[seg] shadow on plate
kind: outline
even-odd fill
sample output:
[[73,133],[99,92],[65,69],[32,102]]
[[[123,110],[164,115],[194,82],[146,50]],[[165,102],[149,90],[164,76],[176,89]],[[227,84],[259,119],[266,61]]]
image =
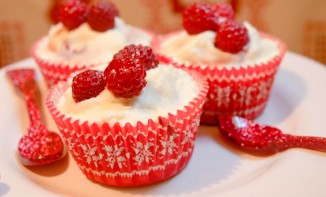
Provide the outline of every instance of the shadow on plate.
[[[69,165],[70,160],[68,155],[58,161],[50,164],[39,166],[22,166],[24,165],[20,164],[21,167],[27,175],[29,177],[30,177],[36,174],[37,175],[45,177],[50,177],[59,175],[64,173],[67,169]],[[19,162],[18,155],[16,155],[17,161],[18,164]]]
[[307,88],[305,82],[301,77],[294,73],[281,67],[276,76],[272,89],[269,101],[265,110],[261,116],[257,118],[257,122],[263,122],[267,124],[276,125],[284,120],[292,114],[296,107],[297,107],[307,94]]
[[[259,166],[246,168],[245,170],[242,169],[242,165],[247,165],[246,161],[251,160],[263,160],[263,158],[250,156],[246,157],[241,157],[242,153],[236,150],[230,151],[226,146],[223,140],[216,127],[212,126],[200,126],[200,131],[197,139],[193,156],[187,167],[177,175],[169,179],[162,182],[147,186],[132,188],[119,188],[109,187],[107,188],[115,189],[123,193],[142,196],[148,195],[153,196],[172,196],[196,194],[198,192],[204,192],[214,188],[214,194],[222,193],[232,188],[234,188],[247,183],[254,179],[264,172],[269,166],[264,165],[264,169]],[[233,176],[240,171],[241,175]]]
[[[299,76],[292,72],[281,67],[275,79],[272,91],[266,108],[262,115],[258,117],[255,121],[273,126],[278,124],[285,120],[292,114],[295,109],[305,97],[307,93],[307,88],[304,80]],[[223,147],[234,153],[243,157],[256,159],[258,157],[267,157],[272,156],[275,154],[267,153],[258,153],[254,151],[246,151],[235,145],[225,138],[218,132],[217,142]]]
[[5,183],[1,183],[0,181],[0,196],[4,196],[5,194],[9,192],[10,188],[10,186]]

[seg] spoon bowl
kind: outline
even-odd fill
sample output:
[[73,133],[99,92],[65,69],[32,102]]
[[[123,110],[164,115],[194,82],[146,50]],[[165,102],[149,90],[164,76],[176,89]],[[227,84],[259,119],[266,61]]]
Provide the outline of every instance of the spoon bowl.
[[326,151],[326,137],[304,136],[296,136],[288,134],[284,134],[280,129],[270,126],[256,123],[252,121],[238,116],[228,115],[222,115],[218,117],[219,131],[228,139],[233,143],[248,151],[256,153],[262,153],[273,154],[291,148],[303,148],[315,150],[320,151]]
[[62,158],[66,155],[66,150],[61,138],[57,133],[47,130],[44,124],[41,119],[39,111],[34,97],[36,90],[35,75],[35,71],[32,69],[17,69],[6,71],[9,78],[13,82],[14,86],[22,92],[27,105],[30,121],[30,125],[27,131],[27,134],[20,139],[18,146],[18,157],[20,161],[23,165],[30,166],[37,166],[51,163],[56,161]]
[[53,162],[59,160],[64,157],[66,153],[66,149],[62,142],[61,137],[57,133],[50,131],[45,132],[40,132],[33,134],[23,136],[20,140],[18,144],[18,157],[21,163],[26,166],[36,166],[48,164]]

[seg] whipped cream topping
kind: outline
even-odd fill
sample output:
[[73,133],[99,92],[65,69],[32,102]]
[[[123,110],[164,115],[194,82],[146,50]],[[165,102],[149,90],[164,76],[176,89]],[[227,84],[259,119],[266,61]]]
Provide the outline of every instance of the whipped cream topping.
[[68,30],[60,23],[51,27],[47,37],[41,42],[36,52],[41,57],[52,63],[62,63],[73,66],[80,65],[90,65],[88,64],[96,65],[108,62],[112,59],[113,55],[125,46],[131,44],[138,44],[149,45],[151,41],[151,36],[146,32],[138,28],[126,24],[119,17],[115,17],[115,27],[104,32],[98,32],[91,29],[89,25],[85,23],[73,30]]
[[[140,121],[146,124],[150,118],[157,123],[159,115],[167,117],[168,113],[176,114],[177,110],[183,110],[185,106],[199,94],[199,90],[198,86],[191,76],[183,70],[169,65],[159,65],[157,68],[148,70],[146,77],[147,84],[142,91],[140,95],[129,99],[115,97],[110,91],[106,88],[96,97],[82,101],[77,103],[73,100],[71,87],[66,90],[64,94],[60,99],[58,103],[58,107],[59,111],[74,119],[78,119],[82,121],[97,122],[99,123],[108,122],[112,124],[119,122],[121,126],[128,122],[133,125]],[[103,67],[101,64],[101,70],[104,70]]]
[[194,64],[199,65],[202,67],[217,67],[215,66],[227,67],[253,65],[257,63],[265,62],[269,60],[279,53],[278,45],[275,41],[261,38],[257,30],[247,22],[243,22],[248,31],[249,41],[242,52],[235,54],[224,52],[214,46],[214,42],[216,33],[212,31],[207,31],[194,35],[188,35],[185,31],[171,36],[162,42],[160,48],[160,52],[171,57],[176,61],[183,63],[186,65]]

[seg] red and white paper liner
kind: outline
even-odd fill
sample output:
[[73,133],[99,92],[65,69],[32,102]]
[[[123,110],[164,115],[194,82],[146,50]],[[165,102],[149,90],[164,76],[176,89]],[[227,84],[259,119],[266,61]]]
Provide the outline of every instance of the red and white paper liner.
[[204,124],[217,125],[217,116],[221,114],[235,114],[249,119],[253,119],[259,116],[264,110],[268,101],[274,78],[278,70],[280,64],[286,52],[286,46],[282,41],[275,37],[264,33],[260,33],[261,39],[270,39],[278,44],[279,54],[264,63],[260,63],[253,65],[246,65],[229,68],[222,67],[217,65],[215,68],[207,67],[203,68],[199,65],[185,65],[174,60],[166,54],[160,53],[160,43],[174,35],[181,33],[178,31],[157,39],[153,42],[153,46],[161,62],[170,63],[177,67],[196,71],[206,77],[209,85],[209,89],[206,101],[203,108],[203,114],[201,118],[201,123]]
[[94,65],[70,65],[62,63],[52,63],[48,60],[42,58],[42,56],[37,53],[38,48],[42,41],[43,43],[45,38],[43,38],[39,40],[33,45],[31,53],[33,58],[36,62],[39,67],[42,74],[48,87],[50,87],[60,81],[64,81],[67,80],[70,75],[75,72],[80,71],[93,66]]
[[157,121],[149,119],[147,123],[137,122],[136,126],[130,124],[120,125],[118,121],[114,126],[107,123],[100,124],[76,120],[60,112],[57,107],[58,101],[68,86],[66,82],[60,82],[52,87],[48,92],[46,98],[46,104],[58,127],[68,148],[70,153],[84,174],[91,180],[107,185],[124,187],[131,186],[138,186],[150,184],[164,180],[179,173],[187,164],[191,158],[200,122],[200,118],[208,89],[208,84],[204,78],[193,72],[191,75],[198,85],[200,89],[199,94],[189,103],[184,108],[177,111],[176,114],[170,114],[166,117],[159,117]]

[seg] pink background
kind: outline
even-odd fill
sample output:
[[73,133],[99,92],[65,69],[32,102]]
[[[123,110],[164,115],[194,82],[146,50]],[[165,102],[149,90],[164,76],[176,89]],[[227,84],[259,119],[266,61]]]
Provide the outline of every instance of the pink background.
[[[299,53],[314,59],[326,65],[326,0],[223,0],[207,0],[203,2],[230,2],[236,9],[236,15],[238,19],[249,21],[260,30],[274,34],[284,40],[288,46],[288,50]],[[30,47],[37,39],[46,34],[51,24],[49,16],[49,11],[56,0],[2,0],[0,3],[0,66],[4,66],[8,64],[30,56]],[[157,33],[165,33],[181,28],[181,10],[194,0],[113,0],[120,11],[121,16],[127,23],[151,30]]]

